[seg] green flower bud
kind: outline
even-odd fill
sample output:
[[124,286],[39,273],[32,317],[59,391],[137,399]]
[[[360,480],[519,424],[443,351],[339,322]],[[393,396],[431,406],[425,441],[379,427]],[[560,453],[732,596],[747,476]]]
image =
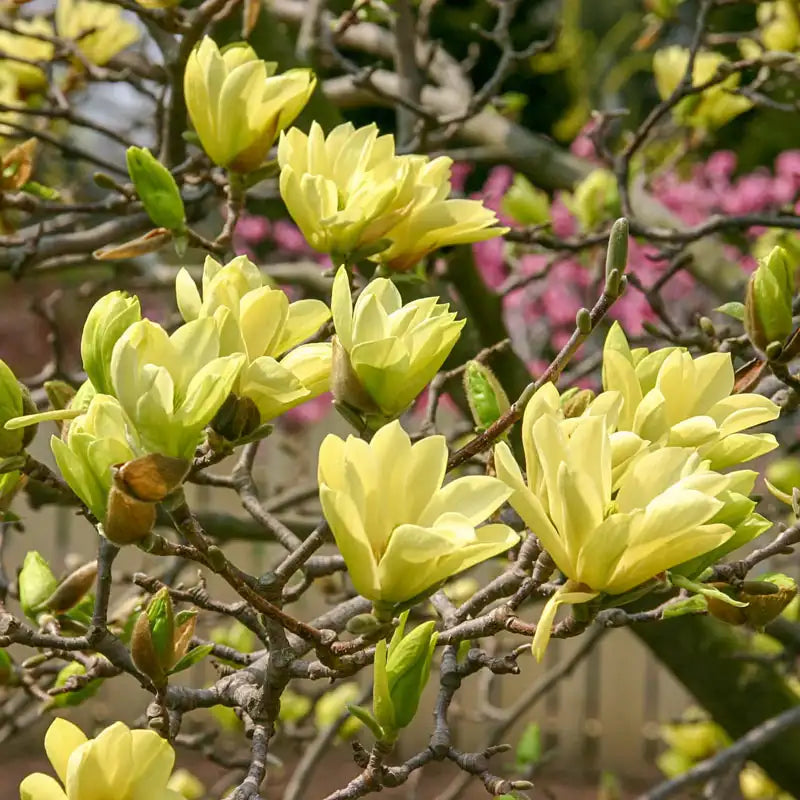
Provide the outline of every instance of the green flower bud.
[[25,431],[20,429],[8,430],[4,427],[8,420],[21,416],[24,412],[24,400],[21,387],[14,374],[4,361],[0,360],[0,458],[10,457],[20,453],[24,446]]
[[47,600],[57,588],[58,583],[47,561],[36,551],[29,551],[26,555],[18,579],[20,605],[26,616],[35,620],[38,612],[45,607]]
[[182,232],[185,226],[185,211],[179,189],[172,174],[145,148],[129,147],[126,156],[128,171],[135,188],[148,214],[155,225],[173,231]]
[[130,326],[141,319],[141,312],[138,298],[121,291],[114,291],[100,298],[88,313],[83,329],[81,341],[81,355],[84,368],[94,388],[100,393],[114,395],[110,368],[112,351],[117,341]]
[[512,184],[506,192],[501,205],[503,213],[509,216],[522,225],[538,225],[550,221],[550,202],[547,193],[533,185],[524,175],[517,173],[514,177]]
[[134,626],[131,638],[131,655],[138,669],[148,676],[156,686],[165,684],[167,674],[173,663],[174,623],[174,610],[168,589],[164,587],[152,597],[145,610],[139,616]]
[[424,623],[408,634],[403,635],[409,612],[405,611],[388,647],[385,640],[381,640],[376,647],[374,666],[373,714],[388,741],[394,741],[399,731],[410,723],[415,715],[423,691],[428,679],[437,637],[434,621]]
[[627,268],[629,236],[629,227],[628,220],[624,217],[615,221],[610,233],[606,259],[605,271],[607,280],[615,269],[622,276]]
[[480,362],[472,360],[467,363],[464,373],[464,389],[477,430],[485,430],[505,413],[510,406],[508,397],[501,385],[491,370]]
[[137,619],[131,635],[131,655],[138,669],[148,676],[156,686],[166,685],[167,675],[185,669],[196,663],[211,651],[213,645],[205,645],[189,650],[194,633],[197,616],[196,611],[182,611],[175,614],[168,587],[163,587],[151,599],[146,608]]
[[773,342],[783,343],[792,333],[792,303],[794,292],[794,267],[790,264],[785,249],[775,246],[766,259],[760,260],[759,266],[750,278],[747,289],[745,304],[745,328],[754,346],[763,351]]

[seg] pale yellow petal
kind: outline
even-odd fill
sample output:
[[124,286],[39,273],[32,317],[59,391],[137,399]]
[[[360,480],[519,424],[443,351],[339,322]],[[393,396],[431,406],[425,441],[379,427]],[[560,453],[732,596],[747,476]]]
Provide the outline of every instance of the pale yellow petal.
[[79,746],[87,741],[87,737],[77,726],[63,718],[56,718],[50,725],[45,736],[44,745],[48,758],[61,782],[65,784],[67,775],[67,766],[71,755]]
[[132,759],[131,764],[133,771],[129,800],[151,800],[164,791],[174,764],[175,754],[171,745],[154,731],[148,730],[135,730],[131,732],[132,750]]
[[55,779],[48,775],[41,773],[34,773],[25,777],[19,786],[20,800],[68,800],[67,796],[62,788]]
[[433,525],[440,516],[449,511],[456,511],[467,517],[472,525],[478,525],[494,513],[513,492],[503,481],[487,476],[468,476],[454,480],[435,493],[419,518],[418,523],[424,526]]

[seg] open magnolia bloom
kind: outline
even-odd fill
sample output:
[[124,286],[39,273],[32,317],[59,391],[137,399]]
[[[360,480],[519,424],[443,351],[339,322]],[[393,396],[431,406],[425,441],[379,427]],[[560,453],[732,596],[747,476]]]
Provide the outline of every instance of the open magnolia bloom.
[[114,56],[139,39],[140,34],[136,25],[124,16],[120,8],[109,4],[92,0],[57,0],[55,16],[56,29],[60,37],[73,40],[84,57],[95,65],[101,66],[105,64]]
[[248,173],[261,166],[280,131],[290,124],[305,106],[314,90],[316,80],[310,69],[297,68],[275,76],[277,65],[260,60],[253,49],[245,42],[234,43],[220,50],[213,40],[206,36],[190,54],[184,75],[184,90],[188,112],[204,150],[217,165],[241,173]]
[[[612,475],[613,436],[603,415],[589,415],[561,421],[556,413],[542,412],[527,429],[523,420],[527,483],[507,444],[500,442],[495,449],[496,474],[514,491],[508,500],[569,580],[545,605],[533,643],[534,655],[541,658],[550,636],[553,621],[559,604],[586,602],[601,594],[622,595],[664,571],[724,546],[737,532],[734,527],[748,520],[754,504],[744,496],[751,490],[757,473],[744,471],[723,475],[710,470],[694,449],[673,447],[640,451],[617,479]],[[764,527],[749,526],[746,532],[750,539]]]
[[177,275],[176,290],[178,306],[186,322],[202,318],[212,317],[220,330],[220,355],[245,354],[246,361],[231,390],[237,396],[249,398],[255,403],[263,424],[287,410],[328,390],[331,370],[331,345],[327,342],[300,344],[321,327],[331,316],[330,309],[320,300],[307,299],[291,302],[282,290],[264,284],[259,268],[244,256],[239,256],[224,266],[210,257],[206,257],[202,281],[202,297],[187,270],[183,269]]
[[377,611],[390,609],[433,591],[448,578],[513,546],[520,537],[503,523],[478,526],[501,506],[511,491],[502,481],[486,476],[461,477],[442,487],[448,454],[444,436],[427,437],[413,445],[397,420],[381,428],[369,443],[350,435],[346,441],[329,434],[320,447],[318,477],[322,507],[357,592],[374,602]]
[[106,728],[95,739],[88,739],[78,727],[62,718],[56,718],[51,724],[45,736],[45,749],[49,760],[58,777],[58,781],[49,775],[38,773],[29,774],[20,785],[20,800],[149,800],[185,800],[183,795],[167,787],[174,762],[174,750],[168,742],[152,730],[130,730],[125,724],[118,722]]
[[115,344],[111,358],[111,377],[115,395],[139,435],[145,451],[187,460],[191,459],[203,431],[227,397],[245,360],[245,356],[236,354],[219,357],[220,339],[215,321],[210,318],[201,318],[180,326],[170,337],[160,325],[146,319],[133,323]]
[[619,325],[615,322],[605,342],[603,360],[603,384],[605,389],[619,391],[624,400],[617,425],[620,430],[631,431],[655,444],[697,447],[701,455],[710,460],[713,469],[722,469],[758,457],[776,448],[778,444],[772,433],[749,434],[742,431],[778,418],[780,408],[768,398],[752,393],[732,394],[735,379],[730,353],[711,353],[695,358],[680,348],[666,348],[649,352],[643,348],[632,351]]
[[397,417],[406,410],[440,368],[457,340],[465,321],[455,319],[456,315],[446,304],[437,304],[435,297],[422,298],[404,305],[399,292],[391,280],[383,278],[372,280],[363,290],[353,306],[347,271],[340,267],[335,278],[332,293],[332,310],[336,334],[333,344],[333,367],[332,390],[337,401],[366,414],[378,423]]
[[[679,122],[705,130],[713,130],[722,126],[735,117],[749,110],[754,105],[748,98],[733,93],[740,81],[740,73],[733,72],[724,80],[678,103],[673,112]],[[657,90],[662,100],[667,99],[679,85],[686,71],[690,57],[689,49],[676,45],[657,50],[653,59],[653,68]],[[694,57],[692,85],[696,87],[704,84],[714,78],[718,71],[730,62],[722,55],[712,51],[700,51]]]
[[354,254],[367,255],[395,270],[410,269],[429,252],[446,245],[476,242],[503,234],[507,229],[495,227],[497,216],[476,200],[449,199],[452,160],[446,157],[432,159],[418,155],[396,156],[393,135],[379,136],[375,124],[356,129],[349,123],[338,126],[326,137],[318,123],[313,123],[308,135],[294,128],[282,135],[278,149],[281,194],[289,212],[312,247],[344,261]]

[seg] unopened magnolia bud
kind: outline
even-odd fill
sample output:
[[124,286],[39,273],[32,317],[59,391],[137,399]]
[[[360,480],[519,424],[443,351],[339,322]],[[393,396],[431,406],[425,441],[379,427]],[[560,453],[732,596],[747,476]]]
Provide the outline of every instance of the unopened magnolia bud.
[[[746,293],[744,322],[746,331],[753,345],[764,352],[774,341],[781,345],[792,334],[792,304],[794,292],[794,265],[789,263],[789,256],[783,248],[775,246],[766,259],[761,259],[758,267],[749,280]],[[773,358],[777,358],[780,354],[773,346]]]
[[763,348],[768,361],[773,362],[779,359],[783,350],[782,343],[778,341],[772,341]]
[[561,408],[566,418],[572,418],[581,416],[595,398],[595,393],[588,389],[583,389],[572,393],[569,397],[562,399]]
[[57,614],[63,613],[77,605],[94,584],[98,568],[97,561],[93,561],[75,570],[67,576],[44,602],[44,607],[50,611]]
[[19,417],[23,414],[23,399],[21,385],[10,368],[0,358],[0,458],[7,458],[17,455],[24,447],[23,443],[24,431],[17,429],[9,430],[4,427],[9,420]]
[[132,630],[130,647],[132,659],[139,670],[152,680],[157,687],[165,684],[166,676],[154,647],[150,627],[150,623],[146,612],[142,612],[137,619]]
[[140,237],[122,244],[101,248],[93,252],[93,257],[97,260],[109,261],[129,259],[156,252],[172,240],[173,236],[172,232],[165,228],[161,227],[152,230]]
[[116,470],[116,478],[135,499],[150,503],[159,502],[180,486],[187,474],[191,464],[185,460],[167,456],[156,453],[152,453],[125,463]]
[[604,292],[611,297],[616,297],[620,295],[621,281],[621,273],[617,268],[611,270],[607,273]]
[[607,279],[614,269],[622,276],[627,268],[629,236],[629,227],[628,220],[624,217],[617,220],[613,225],[610,232],[606,258],[605,271]]
[[47,561],[36,551],[31,551],[26,554],[18,579],[19,601],[23,611],[29,618],[35,619],[38,611],[44,607],[45,602],[53,593],[57,586],[57,581]]
[[589,310],[585,308],[580,308],[576,314],[576,327],[581,334],[586,335],[590,334],[592,330],[592,322]]
[[505,413],[510,406],[508,396],[492,371],[486,366],[478,361],[472,360],[467,363],[463,380],[465,393],[477,430],[485,430]]
[[185,225],[185,213],[180,191],[171,173],[145,148],[129,147],[126,156],[128,171],[138,194],[148,214],[155,225],[174,231],[182,231]]
[[706,316],[701,316],[698,320],[698,326],[705,335],[710,338],[714,338],[716,334],[715,328],[712,320]]
[[240,397],[233,394],[229,394],[212,421],[211,428],[230,443],[251,435],[260,426],[260,413],[257,406],[253,400],[247,397]]
[[103,534],[113,543],[120,546],[133,544],[142,540],[149,534],[153,527],[156,517],[156,508],[154,503],[143,502],[131,496],[124,488],[119,488],[115,483],[109,491],[106,517],[103,523]]

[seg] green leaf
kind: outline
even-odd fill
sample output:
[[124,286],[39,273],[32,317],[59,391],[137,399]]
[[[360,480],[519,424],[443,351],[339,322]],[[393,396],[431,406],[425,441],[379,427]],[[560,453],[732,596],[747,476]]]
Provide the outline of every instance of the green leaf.
[[743,323],[745,315],[745,307],[743,303],[731,301],[723,304],[713,309],[716,311],[722,313]]
[[536,723],[530,723],[523,732],[518,743],[515,754],[517,771],[522,771],[539,763],[542,754],[541,735],[540,726]]
[[682,599],[665,607],[662,616],[663,620],[690,614],[696,614],[707,610],[707,602],[704,595],[700,594],[695,594],[688,598]]
[[373,715],[366,709],[357,705],[347,703],[346,707],[350,714],[363,723],[372,733],[379,740],[384,739],[385,733]]
[[214,645],[210,643],[209,644],[198,646],[186,653],[175,665],[169,672],[170,675],[184,670],[192,666],[200,661],[212,652]]
[[688,579],[683,576],[669,573],[671,581],[674,585],[692,592],[698,593],[708,597],[714,598],[720,601],[736,607],[746,607],[748,603],[735,600],[723,592],[708,584],[699,583]]

